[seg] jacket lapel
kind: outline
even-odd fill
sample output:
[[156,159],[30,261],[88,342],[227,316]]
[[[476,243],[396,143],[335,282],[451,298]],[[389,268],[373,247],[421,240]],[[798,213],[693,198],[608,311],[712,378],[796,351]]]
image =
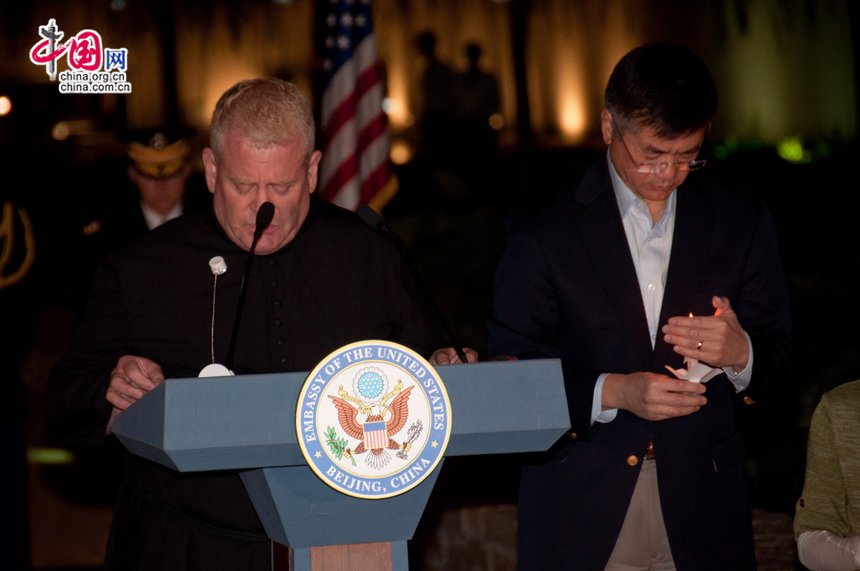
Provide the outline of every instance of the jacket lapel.
[[[709,207],[694,185],[685,184],[676,190],[677,196],[675,225],[672,248],[660,318],[660,326],[666,323],[669,317],[702,312],[701,293],[695,284],[706,273],[705,258],[702,254],[712,237],[714,229],[714,219]],[[655,361],[662,365],[681,365],[682,359],[662,339],[662,335],[658,332],[658,341],[655,346]]]
[[634,265],[614,194],[606,163],[605,160],[587,171],[577,192],[576,198],[579,208],[575,223],[595,270],[623,330],[627,332],[637,358],[641,362],[649,362],[652,350],[645,313]]

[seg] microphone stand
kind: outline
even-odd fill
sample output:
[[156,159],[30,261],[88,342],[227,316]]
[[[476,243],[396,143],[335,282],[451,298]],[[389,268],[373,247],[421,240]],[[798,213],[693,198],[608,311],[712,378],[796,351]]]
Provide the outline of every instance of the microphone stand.
[[404,242],[383,220],[380,214],[365,204],[361,204],[356,212],[363,222],[389,237],[396,245],[411,274],[431,306],[439,323],[445,332],[462,363],[468,363],[464,350],[451,329],[445,317],[413,263]]
[[249,282],[255,249],[258,241],[267,227],[271,222],[274,215],[274,206],[269,202],[265,202],[259,207],[256,218],[256,224],[252,242],[246,261],[234,320],[230,344],[225,365],[232,372],[234,356],[243,309],[247,282]]

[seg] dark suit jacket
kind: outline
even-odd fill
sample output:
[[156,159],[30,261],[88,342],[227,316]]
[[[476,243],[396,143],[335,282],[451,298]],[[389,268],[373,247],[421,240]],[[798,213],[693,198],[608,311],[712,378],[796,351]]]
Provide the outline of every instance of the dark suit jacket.
[[[681,359],[659,335],[653,350],[634,266],[610,180],[606,158],[588,170],[577,188],[560,194],[548,207],[512,219],[506,248],[497,271],[489,345],[490,354],[512,354],[520,358],[559,357],[562,363],[573,431],[522,473],[519,513],[519,562],[522,569],[603,569],[619,533],[641,464],[628,462],[630,456],[642,458],[650,438],[654,442],[662,507],[677,569],[752,569],[755,564],[747,493],[743,443],[734,418],[735,389],[723,374],[707,383],[707,404],[696,414],[658,422],[644,420],[622,409],[612,422],[590,424],[594,384],[601,373],[665,372],[664,365],[681,366]],[[771,218],[761,202],[718,186],[699,173],[692,173],[678,190],[675,230],[660,321],[661,327],[671,315],[712,314],[711,297],[727,295],[754,347],[753,385],[761,389],[787,372],[790,353],[787,291]]]

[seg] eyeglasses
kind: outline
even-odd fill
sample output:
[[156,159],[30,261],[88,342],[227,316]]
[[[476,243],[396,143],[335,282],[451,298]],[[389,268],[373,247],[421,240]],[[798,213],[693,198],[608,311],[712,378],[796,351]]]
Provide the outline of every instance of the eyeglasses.
[[699,159],[688,161],[679,161],[669,162],[665,161],[656,163],[638,163],[633,156],[624,140],[622,133],[613,120],[613,127],[630,159],[635,166],[632,170],[641,174],[661,174],[671,167],[673,167],[680,172],[694,171],[702,168],[707,164],[707,159]]

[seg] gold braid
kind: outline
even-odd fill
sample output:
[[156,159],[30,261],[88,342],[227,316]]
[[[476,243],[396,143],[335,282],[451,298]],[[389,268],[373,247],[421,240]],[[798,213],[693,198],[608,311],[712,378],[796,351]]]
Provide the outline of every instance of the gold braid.
[[13,285],[22,279],[29,271],[35,259],[35,241],[30,220],[24,209],[18,207],[17,214],[20,219],[24,237],[25,256],[18,268],[7,276],[5,272],[11,259],[15,242],[15,229],[13,221],[15,210],[10,200],[4,204],[0,218],[0,289]]

